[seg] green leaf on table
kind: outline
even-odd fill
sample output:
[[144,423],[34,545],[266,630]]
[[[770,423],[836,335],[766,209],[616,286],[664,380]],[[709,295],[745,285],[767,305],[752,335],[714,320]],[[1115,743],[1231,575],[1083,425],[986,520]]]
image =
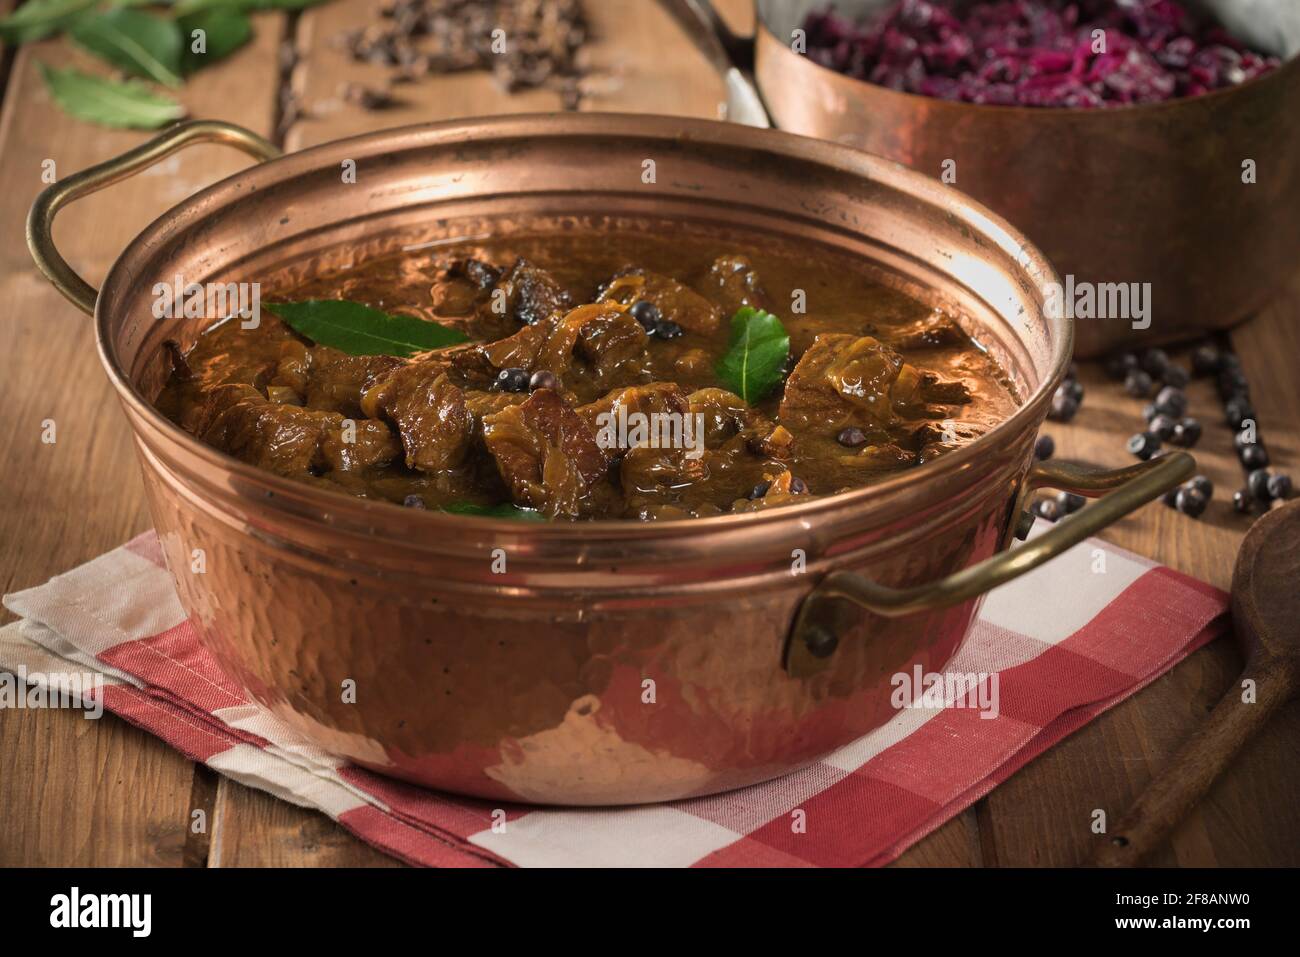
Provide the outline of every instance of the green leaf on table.
[[98,4],[100,0],[29,0],[16,11],[0,20],[0,39],[13,44],[20,44],[37,40],[64,28],[90,9]]
[[454,514],[528,521],[544,522],[548,520],[538,511],[517,506],[512,503],[506,503],[490,506],[466,502],[448,504],[442,508],[443,511]]
[[263,303],[264,307],[305,337],[318,344],[337,349],[351,355],[385,355],[408,357],[419,352],[468,341],[468,337],[456,329],[412,316],[390,314],[359,303],[343,300],[309,300],[295,303]]
[[83,73],[74,69],[61,70],[39,63],[43,79],[52,96],[64,111],[75,117],[107,126],[152,129],[160,127],[185,116],[185,108],[173,99],[153,92],[137,81],[118,82]]
[[180,76],[182,45],[181,33],[175,21],[161,19],[133,9],[119,8],[100,14],[89,15],[76,20],[70,31],[71,37],[78,45],[131,75],[147,78],[166,86],[178,87],[183,83]]
[[[184,73],[189,74],[226,57],[248,42],[252,35],[252,25],[246,14],[237,9],[229,7],[211,7],[181,16],[177,21],[182,37],[183,48],[181,65]],[[194,34],[201,29],[204,51],[196,53],[195,48],[199,38]]]
[[790,355],[788,334],[777,317],[763,310],[746,306],[737,311],[731,319],[731,334],[728,349],[714,369],[724,384],[747,403],[752,405],[773,389],[782,380],[784,367]]
[[185,15],[206,9],[221,9],[245,12],[263,10],[297,10],[317,5],[327,0],[177,0],[174,7],[178,16]]

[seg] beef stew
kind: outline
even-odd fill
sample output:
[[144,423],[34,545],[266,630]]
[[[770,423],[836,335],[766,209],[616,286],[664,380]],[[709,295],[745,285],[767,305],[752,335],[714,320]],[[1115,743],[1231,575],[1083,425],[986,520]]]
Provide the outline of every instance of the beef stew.
[[678,519],[755,511],[866,485],[914,468],[976,439],[1012,414],[1018,402],[1002,369],[953,317],[888,287],[846,255],[764,239],[763,244],[687,234],[541,233],[409,251],[370,259],[277,290],[277,301],[346,300],[458,329],[467,341],[413,355],[352,355],[308,339],[264,306],[255,329],[227,320],[206,331],[188,352],[173,351],[173,372],[156,404],[169,418],[210,445],[281,476],[416,508],[555,519]]

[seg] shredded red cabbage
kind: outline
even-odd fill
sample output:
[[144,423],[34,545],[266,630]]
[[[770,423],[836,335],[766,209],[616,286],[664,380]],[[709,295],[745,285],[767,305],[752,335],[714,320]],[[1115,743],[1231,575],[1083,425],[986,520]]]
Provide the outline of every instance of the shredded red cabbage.
[[[991,2],[955,2],[951,0],[901,0],[861,25],[829,9],[809,14],[804,23],[808,56],[825,67],[892,89],[944,99],[981,104],[1077,108],[1114,107],[1195,96],[1239,84],[1278,67],[1280,59],[1248,49],[1220,26],[1196,20],[1176,0],[995,0]],[[1097,50],[1096,30],[1104,31],[1104,49]]]

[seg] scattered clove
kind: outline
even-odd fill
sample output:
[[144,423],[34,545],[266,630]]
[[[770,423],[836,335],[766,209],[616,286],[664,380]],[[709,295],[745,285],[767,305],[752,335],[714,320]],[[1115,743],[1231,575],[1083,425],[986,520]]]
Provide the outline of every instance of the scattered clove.
[[389,108],[396,104],[396,99],[386,90],[377,90],[352,81],[341,85],[339,89],[339,95],[346,102],[367,111],[375,111]]
[[[558,90],[565,110],[578,110],[581,100],[579,53],[589,35],[581,0],[389,0],[380,9],[380,21],[341,36],[342,46],[355,61],[392,68],[391,83],[410,83],[431,75],[476,70],[489,71],[506,92],[543,88]],[[365,105],[366,98],[359,94],[358,104],[368,109],[383,107]]]

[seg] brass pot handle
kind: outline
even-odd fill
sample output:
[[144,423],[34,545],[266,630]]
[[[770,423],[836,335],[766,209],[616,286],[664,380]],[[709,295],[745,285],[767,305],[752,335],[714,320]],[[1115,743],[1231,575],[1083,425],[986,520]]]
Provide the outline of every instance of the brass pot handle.
[[785,668],[794,677],[804,677],[825,669],[838,643],[834,612],[835,600],[844,600],[877,615],[890,618],[951,606],[978,596],[1041,565],[1189,478],[1195,471],[1195,460],[1186,452],[1176,452],[1120,469],[1105,469],[1069,462],[1036,463],[1029,471],[1017,497],[1013,515],[1018,523],[1028,516],[1023,506],[1035,488],[1050,487],[1094,497],[1113,489],[1103,500],[1060,521],[1054,528],[1015,549],[1006,549],[983,561],[933,582],[905,588],[886,587],[851,571],[832,572],[804,599],[795,620],[787,648]]
[[28,247],[37,265],[54,286],[70,301],[88,315],[93,315],[98,292],[69,266],[54,244],[52,233],[54,217],[65,204],[120,181],[151,166],[184,147],[200,142],[217,142],[232,146],[263,161],[281,156],[279,148],[251,131],[232,124],[215,121],[192,121],[175,125],[157,137],[119,156],[76,173],[42,191],[34,202],[27,219],[26,234]]

